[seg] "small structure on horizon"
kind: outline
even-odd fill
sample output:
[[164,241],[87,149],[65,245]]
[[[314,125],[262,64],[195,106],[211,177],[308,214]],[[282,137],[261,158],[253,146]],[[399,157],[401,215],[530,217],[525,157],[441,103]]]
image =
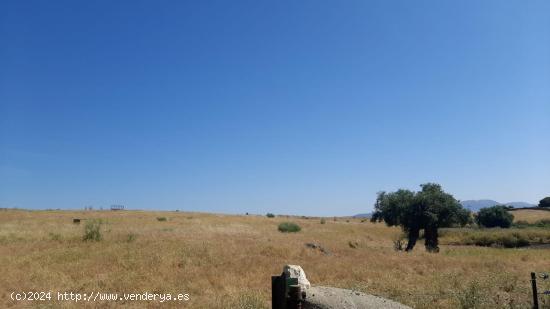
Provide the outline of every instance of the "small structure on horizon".
[[111,205],[111,208],[109,208],[113,211],[117,211],[126,209],[125,208],[125,206],[123,205]]

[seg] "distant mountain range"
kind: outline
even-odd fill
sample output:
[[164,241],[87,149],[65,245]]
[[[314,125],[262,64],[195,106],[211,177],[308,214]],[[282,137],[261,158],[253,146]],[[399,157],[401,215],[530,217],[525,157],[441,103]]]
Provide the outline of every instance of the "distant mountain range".
[[372,215],[372,213],[363,213],[361,214],[357,214],[352,217],[356,218],[370,218]]
[[[501,203],[494,200],[486,199],[482,200],[469,200],[461,201],[462,206],[472,211],[478,211],[482,208],[489,207],[497,205],[507,205],[516,208],[533,207],[538,206],[533,204],[525,202],[515,202]],[[360,214],[357,214],[352,217],[359,218],[370,218],[372,215],[372,213],[364,213]]]
[[535,207],[536,205],[525,202],[513,202],[501,203],[493,200],[485,199],[483,200],[469,200],[461,201],[462,206],[473,211],[477,211],[482,208],[489,207],[497,205],[506,205],[511,206],[515,208],[531,207]]

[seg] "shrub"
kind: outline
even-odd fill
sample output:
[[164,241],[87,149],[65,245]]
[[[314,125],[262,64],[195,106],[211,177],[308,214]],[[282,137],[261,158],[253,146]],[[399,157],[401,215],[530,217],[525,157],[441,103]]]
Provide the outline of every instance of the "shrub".
[[480,209],[478,213],[475,218],[477,223],[481,226],[488,227],[494,227],[509,228],[512,224],[514,216],[507,211],[506,207],[497,205],[496,206],[485,208]]
[[278,230],[281,232],[289,232],[287,233],[293,232],[297,232],[301,231],[301,227],[295,223],[291,222],[284,222],[280,224],[279,223]]
[[325,218],[321,218],[320,223],[321,224],[325,224],[326,222]]
[[445,230],[442,236],[445,240],[445,243],[456,245],[470,245],[501,248],[512,248],[529,246],[532,243],[545,243],[550,242],[550,232],[540,229],[501,229],[497,228],[489,230],[488,229],[472,230]]
[[272,213],[267,213],[266,217],[267,216],[269,218],[273,218],[276,216]]
[[101,229],[102,221],[100,220],[89,220],[88,222],[87,220],[84,230],[84,235],[83,240],[86,241],[99,241],[103,238],[102,237],[100,230]]
[[162,222],[167,221],[167,218],[165,217],[157,217],[157,220]]
[[133,242],[136,239],[137,235],[133,233],[129,233],[127,236],[126,242],[131,243],[129,242]]

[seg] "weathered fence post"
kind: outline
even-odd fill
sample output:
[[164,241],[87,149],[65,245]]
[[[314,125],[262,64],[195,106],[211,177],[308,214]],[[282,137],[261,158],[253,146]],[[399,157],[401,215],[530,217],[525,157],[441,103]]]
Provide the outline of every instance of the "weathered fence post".
[[533,309],[539,309],[538,300],[538,296],[536,278],[536,274],[535,272],[531,272],[531,281],[533,297]]
[[286,309],[286,294],[287,278],[284,272],[279,276],[272,276],[272,309]]

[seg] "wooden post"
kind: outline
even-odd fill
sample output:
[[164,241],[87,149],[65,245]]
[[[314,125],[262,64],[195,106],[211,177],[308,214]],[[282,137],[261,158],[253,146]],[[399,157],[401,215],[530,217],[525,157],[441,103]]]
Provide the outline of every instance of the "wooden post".
[[279,276],[272,276],[272,309],[286,309],[286,284],[287,280],[285,272],[283,273]]
[[531,272],[531,281],[533,297],[533,309],[539,309],[538,300],[538,296],[536,280],[536,274],[535,272]]

